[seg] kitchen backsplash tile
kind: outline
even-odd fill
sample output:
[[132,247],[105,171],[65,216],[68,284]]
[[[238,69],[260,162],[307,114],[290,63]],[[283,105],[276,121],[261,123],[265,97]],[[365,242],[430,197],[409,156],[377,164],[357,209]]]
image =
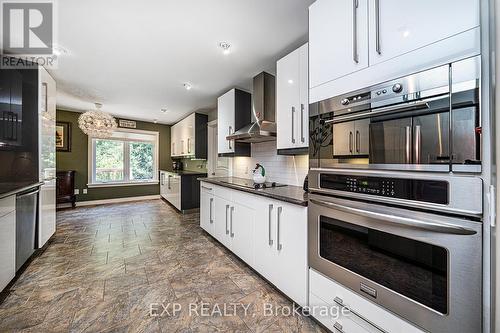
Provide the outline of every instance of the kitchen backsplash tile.
[[304,180],[308,172],[309,163],[308,162],[308,155],[289,156],[277,155],[276,141],[252,144],[252,157],[237,157],[233,158],[232,173],[233,177],[252,178],[252,171],[255,167],[256,163],[263,165],[266,170],[266,174],[268,181],[272,181],[292,185],[302,186]]

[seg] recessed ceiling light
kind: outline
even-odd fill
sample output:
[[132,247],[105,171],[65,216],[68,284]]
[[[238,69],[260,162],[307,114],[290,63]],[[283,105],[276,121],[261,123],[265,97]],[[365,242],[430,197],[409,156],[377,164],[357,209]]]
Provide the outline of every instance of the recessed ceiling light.
[[166,113],[167,111],[167,109],[166,108],[162,108],[161,111],[162,113]]
[[295,82],[291,79],[289,79],[288,82],[289,84],[293,84]]
[[188,83],[184,83],[184,88],[187,90],[191,90],[192,88],[192,86]]
[[223,55],[224,54],[226,55],[230,53],[230,51],[231,45],[229,43],[225,42],[221,42],[220,41],[219,46],[223,51]]
[[60,56],[68,53],[68,51],[64,48],[63,47],[58,45],[54,45],[53,48],[53,54],[57,56]]

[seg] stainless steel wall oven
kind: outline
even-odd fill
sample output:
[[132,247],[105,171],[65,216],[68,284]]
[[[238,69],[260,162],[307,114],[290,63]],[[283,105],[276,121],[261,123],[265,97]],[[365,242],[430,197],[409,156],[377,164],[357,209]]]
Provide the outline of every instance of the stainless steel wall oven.
[[425,330],[433,332],[480,332],[482,323],[482,244],[483,194],[481,137],[480,78],[480,57],[473,57],[315,103],[310,105],[309,231],[309,259],[310,267]]
[[411,75],[347,94],[315,103],[310,106],[310,168],[351,168],[455,172],[481,172],[481,117],[479,103],[479,79],[480,67],[479,56]]

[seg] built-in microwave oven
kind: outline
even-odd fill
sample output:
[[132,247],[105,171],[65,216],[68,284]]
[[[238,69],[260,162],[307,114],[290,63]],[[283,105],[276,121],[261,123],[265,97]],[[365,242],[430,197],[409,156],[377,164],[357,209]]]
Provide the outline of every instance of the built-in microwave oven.
[[328,168],[343,168],[455,172],[481,173],[481,120],[479,98],[480,57],[475,57],[393,80],[354,92],[315,103],[310,105],[310,167],[319,169]]

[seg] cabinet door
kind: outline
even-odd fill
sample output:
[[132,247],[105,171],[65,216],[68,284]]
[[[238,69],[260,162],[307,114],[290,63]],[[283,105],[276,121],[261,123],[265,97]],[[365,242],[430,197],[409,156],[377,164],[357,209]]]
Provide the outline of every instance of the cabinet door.
[[[39,157],[40,173],[39,178],[42,180],[51,180],[55,178],[56,168],[55,128],[56,116],[56,82],[41,65],[39,68],[39,131],[40,152]],[[55,205],[53,214],[55,215]]]
[[212,193],[212,189],[206,184],[202,184],[200,189],[201,193],[200,206],[200,225],[203,229],[209,233],[214,236],[215,234],[215,227],[214,220],[215,222],[214,213],[214,197]]
[[369,155],[369,129],[370,119],[363,119],[361,120],[355,121],[354,125],[355,133],[354,131],[355,141],[355,145],[354,149],[356,155]]
[[276,275],[279,274],[275,266],[276,248],[275,250],[276,234],[276,211],[277,207],[276,203],[271,200],[259,198],[258,203],[256,206],[256,216],[254,229],[255,231],[254,237],[255,255],[255,269],[263,276],[267,279],[272,282],[276,279]]
[[300,74],[299,70],[300,56],[298,49],[277,62],[277,115],[277,149],[284,149],[295,148],[298,141],[297,120],[297,116],[300,112]]
[[176,175],[173,175],[170,179],[171,202],[171,204],[179,210],[182,210],[181,203],[181,177]]
[[278,273],[274,281],[275,285],[289,297],[300,305],[303,306],[307,305],[307,277],[308,273],[307,252],[307,208],[281,202],[276,202],[277,206],[276,211],[276,241],[274,246],[276,251],[276,256],[275,269]]
[[16,237],[16,212],[14,211],[0,218],[0,291],[4,289],[15,276],[15,257],[16,243],[15,245]]
[[370,16],[369,20],[370,42],[370,66],[423,47],[473,28],[479,26],[479,0],[442,0],[438,1],[426,0],[408,2],[403,5],[399,0],[370,0]]
[[164,172],[160,172],[160,193],[161,197],[165,198],[166,200],[166,176]]
[[299,66],[300,88],[300,105],[298,115],[297,113],[298,119],[297,123],[298,129],[298,135],[297,148],[308,147],[309,145],[309,55],[308,44],[304,44],[299,50]]
[[171,156],[177,156],[177,129],[178,127],[176,123],[175,125],[171,127]]
[[195,146],[194,142],[195,138],[195,116],[197,116],[193,113],[188,117],[186,119],[186,155],[189,156],[195,155]]
[[234,142],[226,140],[226,137],[230,134],[234,132],[235,116],[235,90],[233,89],[222,96],[218,98],[218,108],[217,112],[218,116],[218,153],[234,153]]
[[343,123],[333,124],[333,156],[346,156],[354,154],[354,147],[355,133],[354,122],[347,122]]
[[240,204],[233,203],[229,211],[229,228],[231,240],[231,248],[234,253],[248,264],[252,266],[254,263],[253,257],[254,251],[254,245],[253,241],[255,212],[254,210]]
[[215,196],[214,195],[215,213],[215,235],[216,239],[228,248],[232,247],[231,246],[231,241],[229,227],[229,211],[231,206],[231,202],[225,199]]
[[55,179],[45,181],[41,187],[40,195],[39,200],[39,219],[38,242],[38,248],[42,248],[45,244],[56,231],[56,179]]
[[[368,67],[368,0],[318,0],[309,8],[309,32],[310,84],[311,88],[362,69]],[[409,15],[405,13],[402,19]],[[398,7],[406,10],[405,6]]]

